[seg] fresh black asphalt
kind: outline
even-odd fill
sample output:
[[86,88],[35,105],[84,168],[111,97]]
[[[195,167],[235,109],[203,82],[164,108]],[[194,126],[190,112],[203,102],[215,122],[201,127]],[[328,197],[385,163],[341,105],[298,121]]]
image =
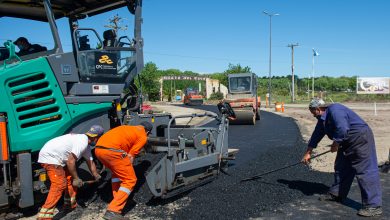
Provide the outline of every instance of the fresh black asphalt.
[[[127,206],[127,216],[135,215],[142,219],[315,219],[333,219],[337,218],[350,219],[360,218],[355,214],[360,207],[360,192],[355,182],[351,189],[349,198],[345,204],[318,201],[318,195],[325,193],[332,182],[333,174],[314,171],[303,165],[299,165],[267,175],[254,181],[240,182],[241,179],[299,162],[306,147],[296,123],[292,118],[284,117],[265,111],[261,111],[261,121],[257,121],[257,125],[230,125],[229,130],[229,147],[239,149],[236,160],[232,162],[226,174],[221,173],[219,177],[214,181],[183,194],[167,200],[158,200],[144,204],[130,201]],[[96,212],[96,209],[104,209],[110,198],[110,191],[106,189],[91,206],[95,208],[77,209],[73,214],[69,214],[62,219],[73,219],[83,212]],[[381,174],[384,203],[384,215],[378,219],[390,219],[389,201],[390,195],[389,183],[390,179],[389,174]],[[210,111],[217,111],[215,106],[200,106],[199,108]]]

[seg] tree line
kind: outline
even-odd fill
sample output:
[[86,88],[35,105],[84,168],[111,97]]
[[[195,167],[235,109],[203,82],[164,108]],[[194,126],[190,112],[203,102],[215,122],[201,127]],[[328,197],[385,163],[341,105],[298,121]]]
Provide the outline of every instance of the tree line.
[[[213,79],[218,79],[222,85],[228,86],[228,74],[252,72],[250,67],[246,66],[244,67],[239,64],[229,64],[227,68],[224,72],[205,75],[190,71],[182,71],[175,69],[160,70],[154,62],[148,62],[139,77],[142,84],[142,88],[143,94],[147,96],[150,101],[156,101],[160,99],[160,84],[159,79],[163,76],[206,76]],[[356,83],[357,77],[355,76],[350,77],[344,76],[338,77],[320,76],[314,78],[314,89],[316,94],[323,93],[342,94],[343,99],[362,100],[371,98],[378,99],[389,99],[389,95],[362,95],[356,96]],[[163,80],[163,96],[171,100],[174,96],[177,89],[183,91],[189,87],[198,89],[200,82],[201,93],[204,93],[205,89],[205,81],[178,80]],[[285,76],[271,76],[271,90],[273,96],[286,97],[291,96],[292,75],[287,75]],[[312,78],[306,77],[302,78],[296,75],[295,76],[295,90],[297,99],[307,97],[311,94],[312,82]],[[268,91],[269,80],[268,76],[258,76],[258,93],[261,97],[265,97],[265,95]]]

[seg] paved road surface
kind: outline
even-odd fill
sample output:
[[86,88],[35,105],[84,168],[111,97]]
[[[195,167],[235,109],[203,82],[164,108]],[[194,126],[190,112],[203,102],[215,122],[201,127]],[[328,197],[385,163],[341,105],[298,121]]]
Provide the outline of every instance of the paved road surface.
[[[357,219],[356,212],[360,207],[360,193],[355,181],[346,204],[341,204],[317,201],[318,195],[326,192],[333,179],[332,174],[312,171],[302,164],[285,170],[267,175],[255,181],[240,183],[241,179],[291,164],[299,161],[306,147],[301,138],[298,127],[291,118],[281,117],[273,113],[261,111],[262,119],[255,126],[245,125],[230,125],[229,130],[229,146],[241,149],[228,171],[229,175],[221,174],[217,180],[179,196],[165,201],[156,201],[146,204],[129,202],[126,216],[130,218],[147,219],[315,219],[332,219],[336,218],[351,219]],[[62,219],[93,219],[97,217],[84,218],[80,216],[97,216],[97,213],[103,213],[107,203],[110,199],[110,191],[106,190],[94,204],[84,209],[78,209]],[[390,219],[390,191],[389,186],[390,174],[381,174],[384,198],[384,215],[380,219]],[[200,106],[202,110],[217,111],[215,106]]]
[[[226,184],[232,188],[231,207],[239,210],[223,212],[233,219],[240,218],[234,212],[240,212],[243,218],[249,218],[302,219],[331,219],[341,217],[345,219],[357,219],[356,212],[360,207],[360,192],[356,180],[353,185],[346,204],[318,201],[318,194],[324,193],[332,182],[333,174],[311,171],[302,165],[296,167],[271,174],[262,179],[242,184]],[[228,182],[239,179],[245,176],[250,176],[254,173],[260,173],[297,162],[301,157],[306,146],[303,142],[296,124],[291,119],[277,116],[271,113],[262,111],[262,120],[254,126],[236,125],[229,126],[229,142],[231,146],[241,148],[235,164],[230,171],[232,177],[226,178]],[[390,174],[381,174],[381,178],[383,190],[384,215],[380,219],[390,219],[390,210],[389,206],[390,198]],[[208,106],[201,106],[197,108],[215,111],[214,107]],[[221,197],[229,198],[229,195],[222,195]],[[246,205],[237,205],[241,203]]]

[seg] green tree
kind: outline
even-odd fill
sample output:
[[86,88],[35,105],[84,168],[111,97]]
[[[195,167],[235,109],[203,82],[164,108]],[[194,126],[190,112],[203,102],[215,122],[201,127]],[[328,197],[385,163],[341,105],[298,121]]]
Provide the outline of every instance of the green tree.
[[315,86],[316,88],[314,89],[321,91],[326,91],[330,90],[331,83],[331,79],[330,77],[322,76],[322,77],[315,79]]
[[211,94],[209,99],[212,100],[220,100],[224,99],[224,97],[223,93],[219,92],[216,92]]
[[228,74],[241,73],[249,73],[251,72],[251,68],[247,66],[246,67],[242,67],[240,64],[234,65],[230,63],[229,62],[228,68],[229,69],[224,72]]
[[143,94],[148,96],[149,100],[151,101],[155,101],[159,100],[159,95],[160,97],[159,90],[160,85],[159,83],[159,79],[161,74],[156,65],[152,62],[148,62],[145,66],[140,75],[140,77],[142,85]]
[[223,73],[214,73],[210,75],[210,78],[213,79],[219,80],[220,83],[226,86],[227,86],[227,74]]
[[251,68],[247,66],[246,67],[242,67],[240,64],[234,65],[230,63],[229,62],[228,69],[226,70],[222,73],[215,73],[210,75],[210,78],[217,79],[221,82],[220,83],[226,86],[228,86],[228,74],[243,73],[249,73],[251,72]]

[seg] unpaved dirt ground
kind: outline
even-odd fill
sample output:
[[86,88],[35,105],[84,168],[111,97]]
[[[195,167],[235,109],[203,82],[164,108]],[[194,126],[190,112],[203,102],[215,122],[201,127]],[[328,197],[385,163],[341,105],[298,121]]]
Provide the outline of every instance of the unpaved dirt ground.
[[[362,119],[366,121],[373,131],[375,139],[378,161],[380,165],[389,160],[390,148],[390,105],[387,103],[377,104],[376,109],[376,116],[375,111],[374,104],[360,103],[342,103],[356,112]],[[299,126],[302,136],[306,142],[309,140],[316,124],[317,119],[312,116],[306,105],[285,105],[285,111],[282,113],[273,111],[275,109],[263,109],[284,116],[293,118]],[[336,154],[335,152],[331,154],[327,154],[313,160],[311,164],[311,168],[322,172],[334,172],[333,166]],[[332,142],[325,136],[313,153],[320,153],[329,149],[328,144],[329,146]]]

